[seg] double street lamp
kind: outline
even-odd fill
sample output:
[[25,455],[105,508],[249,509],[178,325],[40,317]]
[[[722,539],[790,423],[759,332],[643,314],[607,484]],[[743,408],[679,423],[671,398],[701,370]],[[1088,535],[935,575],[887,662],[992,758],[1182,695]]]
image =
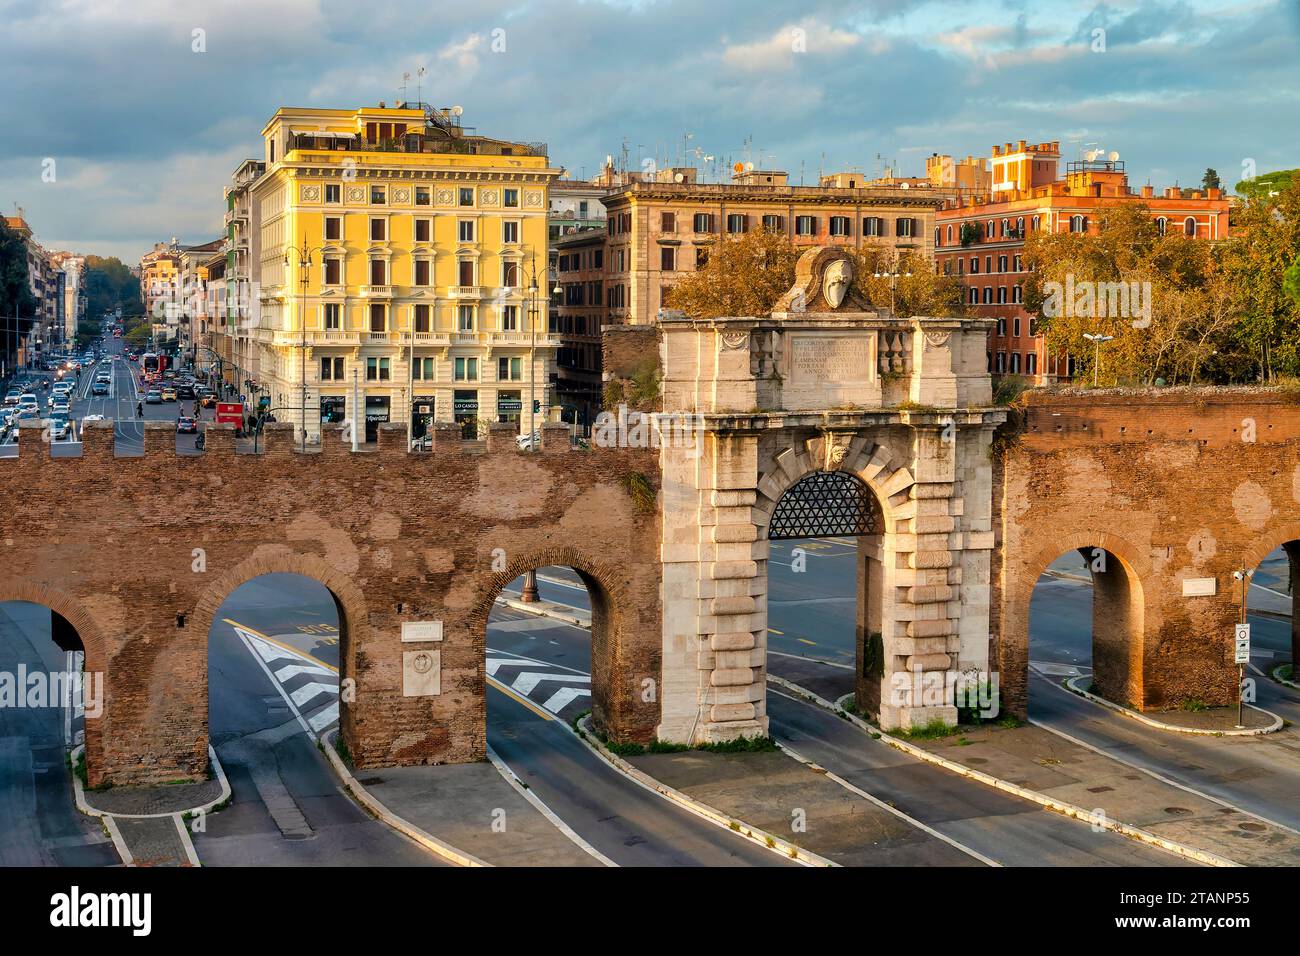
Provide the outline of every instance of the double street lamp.
[[1094,389],[1098,384],[1098,378],[1100,355],[1100,347],[1103,343],[1111,341],[1114,337],[1109,335],[1084,333],[1083,337],[1087,340],[1094,342]]
[[[529,398],[529,430],[525,446],[528,451],[535,451],[538,443],[535,426],[536,414],[538,406],[536,398],[536,338],[539,313],[537,300],[539,289],[535,251],[531,256],[529,274],[530,281],[528,288],[530,303],[528,312],[530,333]],[[557,280],[553,293],[559,295],[563,291]],[[535,583],[532,590],[535,594]]]
[[287,247],[284,257],[284,264],[287,270],[292,261],[296,261],[301,292],[299,299],[300,333],[300,392],[301,396],[300,423],[302,430],[301,451],[305,452],[307,435],[306,416],[307,393],[305,356],[307,343],[306,338],[305,318],[306,300],[312,256],[323,251],[323,247],[308,247],[306,238],[304,234],[301,247]]
[[890,281],[891,303],[891,314],[895,313],[896,287],[898,278],[911,278],[912,274],[909,267],[907,271],[903,271],[901,265],[896,262],[892,269],[878,270],[872,276],[877,279],[887,279]]

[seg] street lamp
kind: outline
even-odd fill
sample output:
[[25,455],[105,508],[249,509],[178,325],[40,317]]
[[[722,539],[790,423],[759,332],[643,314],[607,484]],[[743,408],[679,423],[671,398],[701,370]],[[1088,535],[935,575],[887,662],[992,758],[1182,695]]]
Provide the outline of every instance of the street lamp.
[[[1254,573],[1253,569],[1243,568],[1233,572],[1233,578],[1241,582],[1242,593],[1240,619],[1239,623],[1245,626],[1248,622],[1248,589],[1250,580]],[[1238,695],[1238,716],[1236,729],[1244,729],[1244,693],[1243,689],[1244,677],[1244,663],[1240,663],[1239,668]]]
[[[539,290],[535,251],[530,260],[530,283],[528,289],[530,298],[529,315],[530,341],[529,388],[529,430],[525,447],[530,451],[536,451],[535,421],[537,404],[536,397],[536,335],[539,312],[537,305],[537,297]],[[562,291],[557,279],[557,284],[553,292],[559,295]]]
[[1083,337],[1087,340],[1094,342],[1094,389],[1098,384],[1099,360],[1100,348],[1101,344],[1111,341],[1114,337],[1109,335],[1084,333]]
[[300,392],[301,396],[300,425],[302,429],[301,450],[305,453],[307,432],[306,425],[306,398],[307,394],[305,354],[306,350],[305,305],[312,256],[316,253],[323,251],[323,247],[308,247],[305,234],[300,248],[287,247],[284,258],[284,264],[287,270],[291,266],[290,251],[294,254],[299,274],[299,281],[301,289],[299,305],[300,327]]
[[895,313],[896,286],[897,280],[901,277],[911,278],[912,274],[909,268],[906,272],[900,271],[900,265],[896,262],[893,268],[883,271],[878,271],[873,274],[876,279],[890,279],[891,303],[891,314]]

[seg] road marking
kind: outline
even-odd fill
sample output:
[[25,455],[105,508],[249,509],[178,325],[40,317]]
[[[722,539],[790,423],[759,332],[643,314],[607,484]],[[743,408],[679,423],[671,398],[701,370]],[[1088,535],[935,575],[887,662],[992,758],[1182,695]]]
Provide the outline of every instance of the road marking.
[[769,626],[768,631],[772,633],[784,636],[784,632],[770,627]]
[[815,657],[810,657],[803,655],[799,655],[776,651],[769,648],[766,654],[776,656],[789,658],[797,660],[818,663],[846,670],[855,670],[855,666]]
[[312,717],[309,722],[313,729],[319,733],[326,727],[339,720],[340,715],[338,702],[336,701]]
[[797,641],[804,644],[812,646],[816,646],[813,641],[802,638],[796,638]]
[[527,694],[536,688],[538,684],[545,680],[551,680],[555,681],[566,680],[582,683],[590,683],[590,676],[561,675],[531,672],[525,672],[518,675],[512,684],[513,689],[523,694]]
[[[494,676],[501,666],[508,665],[520,666],[521,660],[502,658],[488,658],[486,662],[486,668],[488,676]],[[550,666],[552,665],[536,662],[540,666]]]
[[276,671],[276,676],[284,682],[294,677],[304,673],[324,675],[329,676],[336,673],[323,666],[315,665],[289,665]]
[[543,719],[548,721],[555,720],[554,716],[542,709],[526,698],[521,696],[494,678],[489,677],[486,682],[493,687],[516,701]]
[[290,694],[295,703],[302,707],[309,701],[323,694],[337,696],[337,685],[329,685],[317,682],[310,682],[295,689]]
[[581,696],[591,697],[590,690],[568,687],[559,690],[543,704],[544,708],[558,715],[563,708]]

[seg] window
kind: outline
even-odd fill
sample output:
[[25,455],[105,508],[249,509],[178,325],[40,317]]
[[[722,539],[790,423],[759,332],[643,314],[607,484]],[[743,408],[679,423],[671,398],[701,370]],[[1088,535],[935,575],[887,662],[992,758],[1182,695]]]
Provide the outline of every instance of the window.
[[342,328],[341,323],[341,304],[337,303],[329,303],[324,306],[323,317],[324,328],[328,330],[339,330]]
[[325,203],[341,203],[341,186],[338,184],[326,184],[324,189]]
[[470,332],[474,331],[474,310],[473,306],[463,304],[458,307],[457,313],[458,319],[458,331],[463,332]]
[[322,357],[320,368],[320,380],[325,381],[341,381],[344,377],[344,357]]
[[1009,229],[1009,221],[1006,219],[1002,219],[1000,225],[1000,236],[1004,237],[1007,236]]
[[370,200],[371,204],[386,204],[386,186],[378,185],[372,185],[370,188]]
[[1082,233],[1087,231],[1087,217],[1080,215],[1072,215],[1069,221],[1069,231],[1072,233]]
[[386,241],[386,220],[382,218],[372,218],[370,221],[370,237],[371,241]]
[[456,357],[454,361],[454,377],[456,381],[478,381],[478,359],[474,357]]
[[417,286],[428,286],[431,282],[431,262],[426,259],[417,259],[414,264],[414,284]]
[[327,241],[337,241],[342,239],[342,218],[334,216],[326,216],[324,226],[324,236]]
[[986,286],[983,290],[982,304],[993,304],[993,291],[991,286]]
[[520,263],[511,261],[506,261],[502,263],[502,286],[508,288],[518,288],[520,280]]
[[1008,262],[1008,258],[1005,254],[998,257],[998,273],[1005,273],[1007,270]]
[[431,382],[436,379],[436,360],[432,357],[416,357],[412,366],[412,379],[420,381]]
[[383,286],[387,285],[387,262],[382,259],[371,259],[369,271],[370,275],[370,285],[375,286]]
[[945,239],[946,243],[951,244],[953,241],[953,227],[950,223],[946,228],[945,233]]
[[974,275],[979,273],[979,256],[970,257],[970,274]]
[[522,381],[522,359],[518,357],[502,357],[498,359],[498,379],[501,381]]
[[1005,372],[1006,364],[1006,353],[1000,351],[996,354],[994,370],[995,374],[1002,374]]
[[459,241],[468,243],[474,242],[475,236],[475,224],[474,220],[459,220],[458,225],[458,235]]
[[842,237],[847,237],[849,234],[849,217],[843,216],[831,216],[829,227],[831,236]]
[[1010,357],[1011,361],[1011,365],[1010,370],[1011,374],[1019,374],[1021,369],[1021,354],[1017,352],[1013,352]]
[[774,233],[779,233],[784,231],[784,225],[782,217],[777,215],[763,215],[762,220],[763,230]]
[[885,235],[885,220],[880,217],[866,217],[863,220],[862,236],[867,237],[881,237]]
[[1012,287],[1012,304],[1020,304],[1022,301],[1022,288],[1019,284]]
[[520,223],[516,220],[504,220],[502,223],[502,240],[504,244],[515,244],[519,243],[519,231]]
[[693,218],[693,231],[698,234],[701,233],[711,233],[714,231],[713,224],[713,216],[709,213],[696,213]]
[[390,359],[386,357],[367,357],[366,381],[389,381],[391,377]]
[[993,260],[991,255],[985,257],[985,273],[992,273],[993,270],[992,265]]
[[812,216],[802,215],[796,217],[795,234],[799,236],[812,236],[816,234],[816,218]]
[[986,238],[991,239],[995,237],[995,223],[993,219],[986,222]]
[[518,331],[518,315],[519,313],[518,306],[512,305],[506,305],[502,307],[502,314],[501,325],[502,331]]
[[735,234],[747,232],[747,223],[748,217],[744,214],[728,214],[727,219],[727,230],[729,234]]
[[912,238],[916,236],[916,225],[917,221],[913,218],[898,218],[896,221],[896,236]]
[[1025,363],[1026,373],[1032,375],[1037,375],[1037,357],[1036,353],[1025,353]]
[[458,191],[458,206],[467,207],[473,206],[474,202],[474,189],[471,187],[460,187]]
[[1018,238],[1023,238],[1024,234],[1024,217],[1017,217],[1015,230]]
[[430,314],[430,306],[427,304],[416,304],[413,310],[413,332],[427,333],[431,331]]
[[979,298],[979,290],[975,287],[970,287],[968,296],[969,304],[973,305],[978,304]]
[[516,188],[506,188],[503,192],[503,206],[509,208],[517,208],[519,205],[519,190]]
[[661,232],[671,233],[675,232],[675,214],[672,212],[661,212]]
[[424,218],[417,218],[414,223],[414,237],[416,242],[426,243],[431,241],[431,220]]
[[370,322],[369,327],[371,332],[385,332],[387,329],[387,318],[385,305],[381,303],[372,303],[370,307]]
[[676,250],[672,247],[661,247],[661,258],[660,269],[663,271],[675,271],[675,254]]
[[579,203],[579,213],[578,211],[579,218],[584,219],[588,218],[589,212],[589,200],[581,200]]
[[1013,272],[1014,271],[1018,273],[1023,271],[1023,261],[1021,255],[1016,255],[1013,260],[1014,266]]
[[1185,219],[1184,226],[1184,233],[1187,238],[1195,238],[1197,234],[1197,224],[1195,218],[1190,216]]
[[337,285],[341,284],[341,260],[336,257],[328,257],[324,259],[324,284],[329,285]]
[[695,250],[695,264],[697,269],[702,269],[707,265],[709,256],[707,248],[697,247]]
[[469,259],[460,259],[458,262],[458,285],[465,287],[473,287],[475,284],[475,264],[473,260]]
[[1163,236],[1166,234],[1167,224],[1167,218],[1162,216],[1157,218],[1155,222],[1158,235]]
[[1007,288],[1004,286],[998,286],[996,292],[996,298],[997,304],[1006,304],[1007,300]]
[[1013,336],[1020,337],[1021,333],[1021,318],[1015,317],[1012,324],[1013,330]]
[[997,320],[996,333],[999,337],[1005,337],[1007,330],[1006,318],[1000,318]]
[[1031,221],[1031,228],[1033,231],[1037,231],[1040,229],[1041,221],[1041,217],[1035,214]]
[[431,191],[429,187],[416,186],[415,189],[415,205],[420,206],[427,206],[431,205]]
[[592,267],[598,270],[603,268],[603,249],[596,249],[593,253],[593,258]]

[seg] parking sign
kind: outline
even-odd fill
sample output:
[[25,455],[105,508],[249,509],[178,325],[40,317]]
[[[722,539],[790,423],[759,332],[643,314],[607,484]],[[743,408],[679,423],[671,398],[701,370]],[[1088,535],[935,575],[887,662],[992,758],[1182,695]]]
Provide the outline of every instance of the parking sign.
[[1250,623],[1235,624],[1235,664],[1248,664],[1250,657]]

